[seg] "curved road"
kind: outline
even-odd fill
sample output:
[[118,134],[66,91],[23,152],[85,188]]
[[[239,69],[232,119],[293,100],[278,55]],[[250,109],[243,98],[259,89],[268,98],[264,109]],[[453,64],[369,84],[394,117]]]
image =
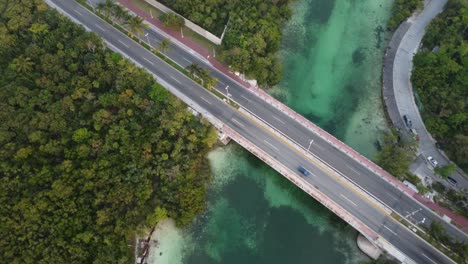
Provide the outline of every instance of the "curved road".
[[[400,43],[395,43],[397,46],[396,54],[393,63],[393,86],[387,88],[392,89],[397,108],[395,109],[391,105],[387,105],[388,110],[398,112],[394,116],[400,119],[395,121],[393,116],[392,120],[395,126],[399,127],[401,131],[408,131],[403,121],[403,115],[407,115],[412,121],[412,126],[419,135],[419,151],[426,162],[423,166],[427,167],[422,169],[423,173],[430,175],[436,181],[442,180],[434,174],[432,167],[427,161],[427,157],[431,156],[437,160],[440,165],[446,165],[450,162],[435,146],[435,141],[426,129],[414,98],[412,85],[410,78],[413,65],[412,63],[413,57],[417,51],[425,33],[425,29],[433,18],[435,18],[443,9],[448,0],[430,0],[425,3],[424,10],[414,18],[411,18],[403,24],[408,23],[409,27],[401,39]],[[453,173],[451,177],[457,179],[457,187],[461,189],[468,189],[468,179],[464,176],[460,169]],[[444,185],[454,187],[445,180]]]

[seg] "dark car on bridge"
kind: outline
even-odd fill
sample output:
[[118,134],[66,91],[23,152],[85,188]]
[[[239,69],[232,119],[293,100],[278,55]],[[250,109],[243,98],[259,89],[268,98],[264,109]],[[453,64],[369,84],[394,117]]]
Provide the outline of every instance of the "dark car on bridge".
[[306,176],[310,176],[311,174],[308,170],[301,166],[297,169],[302,173],[302,174]]

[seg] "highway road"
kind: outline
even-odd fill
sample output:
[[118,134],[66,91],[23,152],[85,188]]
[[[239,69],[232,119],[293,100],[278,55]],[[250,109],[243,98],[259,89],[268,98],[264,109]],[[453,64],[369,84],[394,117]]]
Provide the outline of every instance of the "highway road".
[[[292,170],[297,171],[297,166],[303,166],[312,172],[313,176],[307,178],[308,182],[318,187],[318,189],[337,203],[408,256],[418,263],[452,263],[449,259],[416,236],[410,231],[394,221],[383,211],[344,184],[343,180],[324,171],[313,161],[261,127],[251,119],[233,109],[179,72],[169,66],[154,55],[73,1],[50,0],[74,19],[99,35],[133,60],[190,98],[222,122],[234,129],[244,137],[262,149]],[[437,216],[361,165],[317,136],[300,124],[252,94],[240,85],[221,73],[213,70],[213,75],[220,80],[219,91],[225,93],[225,86],[230,85],[229,91],[234,99],[248,111],[254,113],[306,149],[311,139],[315,140],[310,150],[317,155],[328,164],[332,164],[335,170],[345,175],[364,189],[403,215],[409,215],[417,221],[421,221],[425,218],[427,223],[434,219],[441,221]],[[167,54],[181,65],[187,65],[193,62],[209,67],[204,59],[175,44],[172,51]],[[449,225],[445,225],[449,233],[466,242],[466,235]],[[150,41],[162,38],[157,32],[150,30]]]

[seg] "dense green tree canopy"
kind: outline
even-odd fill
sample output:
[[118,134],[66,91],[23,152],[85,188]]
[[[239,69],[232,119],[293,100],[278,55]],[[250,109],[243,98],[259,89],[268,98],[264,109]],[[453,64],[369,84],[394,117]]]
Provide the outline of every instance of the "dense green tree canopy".
[[388,21],[388,29],[393,31],[394,30],[404,21],[412,15],[417,9],[422,7],[423,5],[423,0],[395,0],[392,8],[392,12],[391,16]]
[[450,0],[447,5],[446,10],[433,21],[428,28],[423,41],[423,47],[416,55],[414,59],[414,67],[412,75],[412,83],[418,93],[424,107],[422,114],[426,127],[446,151],[450,158],[464,169],[468,170],[468,42],[468,0]]
[[47,8],[41,0],[18,1],[0,0],[0,224],[0,257],[2,263],[131,263],[134,251],[129,247],[137,230],[150,226],[166,215],[173,217],[180,224],[188,223],[203,208],[205,201],[205,185],[209,177],[204,158],[206,151],[216,140],[215,132],[186,111],[186,106],[172,96],[142,70],[106,49],[99,38]]
[[375,162],[384,169],[394,176],[401,180],[405,180],[406,179],[416,184],[419,182],[417,177],[414,176],[409,173],[409,166],[415,155],[415,151],[414,142],[409,142],[405,141],[398,136],[398,132],[395,130],[390,131],[392,132],[385,136],[384,141],[382,148],[377,155]]
[[276,54],[279,49],[281,38],[281,24],[290,18],[291,12],[288,5],[292,0],[274,0],[270,1],[260,0],[239,1],[223,0],[161,0],[166,4],[190,20],[220,37],[226,25],[228,25],[226,34],[223,40],[222,46],[221,59],[232,67],[231,68],[257,80],[260,85],[266,85],[270,86],[276,84],[280,81],[282,73],[281,66]]

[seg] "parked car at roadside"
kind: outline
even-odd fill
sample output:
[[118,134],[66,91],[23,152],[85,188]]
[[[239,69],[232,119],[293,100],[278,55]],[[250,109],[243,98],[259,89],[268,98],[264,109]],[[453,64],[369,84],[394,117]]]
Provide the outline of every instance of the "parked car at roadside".
[[412,122],[410,118],[406,115],[403,115],[403,117],[405,124],[409,130],[410,129],[412,128]]
[[451,177],[448,177],[447,180],[448,182],[456,186],[457,185],[457,181]]
[[430,155],[427,159],[429,162],[433,167],[437,167],[438,166],[438,162],[431,156]]

